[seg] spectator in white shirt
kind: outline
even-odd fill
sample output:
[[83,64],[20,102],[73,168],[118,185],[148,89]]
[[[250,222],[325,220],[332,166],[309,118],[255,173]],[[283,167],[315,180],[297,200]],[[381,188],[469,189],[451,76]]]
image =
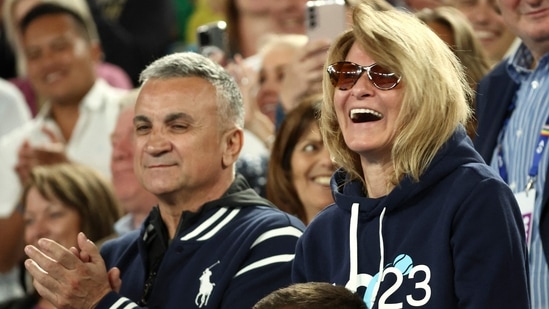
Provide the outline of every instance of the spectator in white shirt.
[[31,113],[23,96],[17,88],[9,82],[3,79],[0,79],[0,113],[2,120],[0,123],[0,135],[1,137],[15,128],[18,127],[31,119]]
[[0,217],[11,214],[19,198],[22,184],[28,176],[30,169],[36,165],[54,163],[64,161],[75,161],[95,168],[110,178],[109,163],[112,149],[109,138],[119,114],[119,101],[124,91],[110,87],[103,81],[97,78],[95,72],[95,64],[100,60],[101,54],[98,43],[91,38],[85,22],[77,13],[67,8],[51,3],[44,3],[36,6],[22,19],[21,27],[29,80],[40,95],[46,98],[46,102],[35,119],[14,130],[0,139],[0,159],[3,163],[0,167]]

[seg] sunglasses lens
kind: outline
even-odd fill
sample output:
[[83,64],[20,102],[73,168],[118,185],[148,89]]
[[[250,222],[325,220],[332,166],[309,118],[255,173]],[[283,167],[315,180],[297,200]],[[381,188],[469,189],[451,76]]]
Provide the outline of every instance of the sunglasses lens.
[[375,64],[370,67],[363,67],[357,64],[350,62],[338,62],[331,65],[327,69],[332,85],[342,90],[350,90],[365,71],[369,71],[368,74],[369,78],[376,88],[383,90],[389,90],[395,87],[400,82],[400,77],[379,65]]
[[376,64],[370,70],[370,76],[372,81],[377,88],[384,90],[392,89],[397,85],[400,79],[396,74],[391,72],[384,68]]
[[363,71],[362,71],[361,67],[353,63],[347,62],[340,62],[332,64],[328,68],[328,72],[332,85],[342,90],[347,90],[353,87],[356,82],[361,76]]

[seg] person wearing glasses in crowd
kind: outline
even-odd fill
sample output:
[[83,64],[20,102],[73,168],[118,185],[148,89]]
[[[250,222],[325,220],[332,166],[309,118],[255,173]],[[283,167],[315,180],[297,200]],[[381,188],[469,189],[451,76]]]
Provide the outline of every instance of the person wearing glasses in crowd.
[[529,297],[527,259],[523,225],[518,205],[510,189],[485,163],[473,147],[464,127],[471,112],[466,100],[472,93],[462,68],[455,55],[437,35],[411,14],[396,10],[376,11],[367,4],[359,4],[353,12],[353,28],[338,38],[328,51],[327,68],[323,83],[324,97],[321,109],[320,128],[326,144],[336,163],[341,167],[331,179],[335,203],[317,215],[298,242],[292,273],[293,283],[317,281],[343,285],[361,295],[369,308],[385,308],[390,305],[401,308],[529,308]]

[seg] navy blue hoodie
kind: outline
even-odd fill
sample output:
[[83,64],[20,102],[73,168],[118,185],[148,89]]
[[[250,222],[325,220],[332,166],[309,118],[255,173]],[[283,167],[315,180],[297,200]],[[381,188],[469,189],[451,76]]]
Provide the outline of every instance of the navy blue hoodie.
[[527,249],[524,240],[524,228],[519,209],[511,190],[484,162],[474,149],[464,130],[459,129],[437,154],[417,183],[406,177],[385,197],[374,199],[365,197],[361,181],[348,181],[348,176],[342,169],[336,172],[331,181],[335,204],[328,207],[314,219],[298,242],[292,273],[292,282],[323,281],[345,286],[363,296],[368,308],[434,308],[438,309],[465,308],[529,308]]

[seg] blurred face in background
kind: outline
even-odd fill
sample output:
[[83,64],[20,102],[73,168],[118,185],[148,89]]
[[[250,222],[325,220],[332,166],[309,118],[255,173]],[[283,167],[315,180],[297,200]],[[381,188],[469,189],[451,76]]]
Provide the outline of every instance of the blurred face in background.
[[471,23],[477,37],[478,37],[491,61],[496,62],[500,61],[508,51],[516,36],[505,23],[496,0],[456,0],[455,5],[468,19]]
[[532,53],[535,59],[539,60],[544,55],[549,52],[549,0],[539,0],[535,1],[525,0],[499,0],[498,3],[501,13],[509,28],[520,37],[525,44]]
[[135,174],[133,165],[134,161],[133,136],[133,123],[134,111],[131,107],[123,110],[119,116],[117,123],[111,136],[112,148],[111,166],[112,180],[115,193],[125,211],[132,213],[148,213],[152,206],[156,204],[156,197],[142,187]]
[[261,112],[269,117],[274,124],[276,120],[276,107],[279,102],[279,94],[285,71],[284,66],[288,64],[297,51],[294,47],[286,45],[280,45],[273,48],[265,54],[263,58],[258,80],[259,82],[259,90],[257,96],[257,103]]
[[272,16],[276,34],[277,33],[300,34],[305,34],[305,8],[307,0],[275,0],[270,2],[270,15]]
[[324,146],[317,122],[316,121],[310,124],[298,141],[291,155],[291,167],[292,177],[295,188],[300,200],[304,206],[309,223],[316,214],[327,206],[333,203],[333,198],[329,183],[331,176],[336,168],[331,159],[327,148]]
[[77,246],[76,240],[78,234],[81,230],[81,219],[77,210],[66,205],[54,198],[47,199],[39,193],[39,191],[34,187],[28,191],[23,215],[25,224],[25,240],[27,244],[37,245],[37,241],[41,238],[49,238],[68,248]]
[[245,12],[259,14],[265,14],[269,12],[270,5],[271,5],[269,0],[234,0],[232,1],[236,1],[236,6],[240,11]]
[[25,53],[29,80],[38,93],[55,104],[78,103],[95,83],[95,64],[99,61],[101,53],[99,46],[84,38],[84,34],[72,17],[65,14],[49,14],[34,19],[28,26],[23,34],[23,46]]

